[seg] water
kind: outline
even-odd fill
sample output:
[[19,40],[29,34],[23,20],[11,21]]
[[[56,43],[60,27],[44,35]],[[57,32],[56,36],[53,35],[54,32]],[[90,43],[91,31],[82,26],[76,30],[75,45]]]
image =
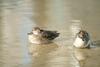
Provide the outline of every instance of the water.
[[[100,8],[99,10],[100,3],[99,5],[100,1],[98,0],[74,0],[75,1],[71,0],[0,0],[0,67],[100,67],[100,57],[99,59],[100,53],[100,35],[99,37],[100,32],[99,28],[100,24],[100,18],[99,20],[100,14]],[[53,43],[45,45],[45,44],[40,45],[32,44],[28,43],[27,34],[29,32],[30,32],[33,26],[38,26],[44,29],[54,30],[58,30],[61,34],[60,35],[57,39],[55,39]],[[73,39],[75,35],[78,31],[79,29],[83,29],[87,30],[90,34],[93,41],[94,41],[95,45],[96,46],[91,49],[76,49],[72,47]]]

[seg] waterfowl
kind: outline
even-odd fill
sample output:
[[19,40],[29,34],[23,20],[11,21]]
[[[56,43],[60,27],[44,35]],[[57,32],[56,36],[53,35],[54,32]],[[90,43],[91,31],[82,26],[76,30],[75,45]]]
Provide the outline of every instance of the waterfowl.
[[81,48],[90,48],[90,46],[92,43],[91,39],[90,41],[90,36],[89,35],[86,31],[82,30],[80,30],[76,35],[74,43],[73,42],[74,47]]
[[40,29],[39,27],[34,27],[32,30],[32,32],[28,33],[28,38],[31,43],[39,44],[43,44],[48,43],[55,39],[55,38],[59,36],[59,33],[56,31],[52,31]]

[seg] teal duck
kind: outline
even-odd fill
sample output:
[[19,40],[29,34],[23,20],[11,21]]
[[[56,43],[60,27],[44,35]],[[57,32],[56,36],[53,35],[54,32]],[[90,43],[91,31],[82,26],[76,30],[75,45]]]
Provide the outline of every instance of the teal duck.
[[56,32],[58,31],[54,31],[44,30],[38,27],[34,27],[32,30],[32,32],[28,33],[28,38],[31,43],[41,44],[48,43],[55,39],[55,38],[59,36],[60,33]]
[[90,36],[89,35],[86,31],[82,30],[80,30],[76,35],[75,40],[73,44],[75,47],[80,48],[90,48],[90,45],[92,45],[92,41],[90,40]]

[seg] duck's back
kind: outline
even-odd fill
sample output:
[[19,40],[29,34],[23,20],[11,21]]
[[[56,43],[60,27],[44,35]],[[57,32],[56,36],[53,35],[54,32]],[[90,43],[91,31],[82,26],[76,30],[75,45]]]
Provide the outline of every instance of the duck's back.
[[42,35],[43,37],[49,39],[47,40],[52,40],[59,36],[59,33],[55,32],[57,31],[52,31],[42,30]]

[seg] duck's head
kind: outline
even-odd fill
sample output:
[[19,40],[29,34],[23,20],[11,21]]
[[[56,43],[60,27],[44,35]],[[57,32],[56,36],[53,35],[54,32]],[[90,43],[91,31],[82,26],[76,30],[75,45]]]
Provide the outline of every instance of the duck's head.
[[83,41],[84,39],[85,38],[89,35],[88,34],[86,31],[82,30],[80,30],[78,34],[78,38],[79,36]]
[[32,33],[36,35],[40,34],[41,30],[39,27],[35,27],[32,29]]

